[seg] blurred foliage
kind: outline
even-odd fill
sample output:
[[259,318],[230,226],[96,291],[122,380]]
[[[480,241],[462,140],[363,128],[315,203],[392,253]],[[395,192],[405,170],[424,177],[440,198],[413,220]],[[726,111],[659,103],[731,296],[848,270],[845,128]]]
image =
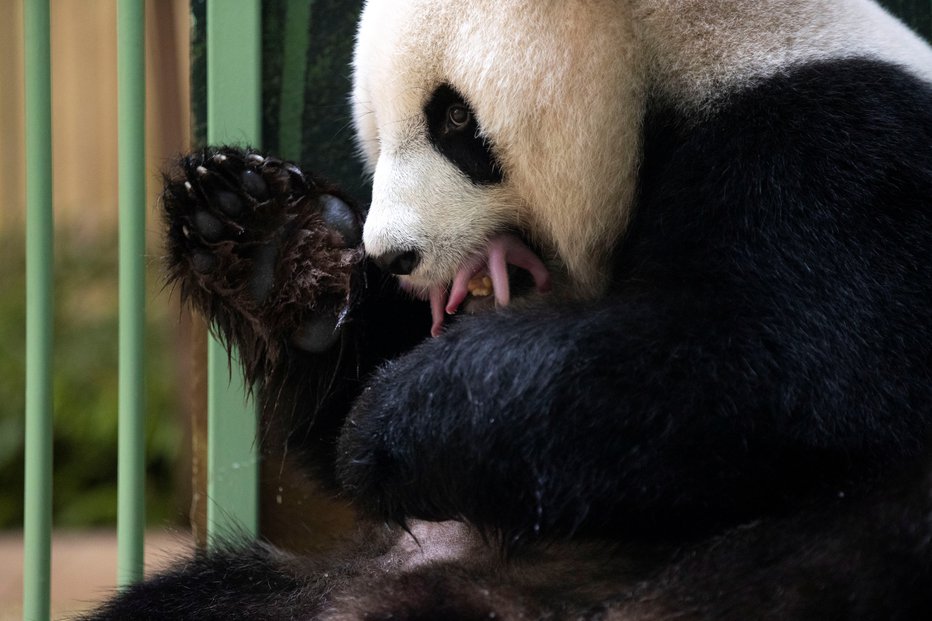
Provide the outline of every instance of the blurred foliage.
[[[117,483],[118,335],[117,246],[116,235],[103,233],[91,240],[78,239],[65,230],[57,230],[55,247],[54,454],[53,520],[57,528],[107,525],[115,523]],[[151,267],[148,288],[146,348],[147,352],[147,519],[153,523],[181,523],[184,518],[174,491],[183,439],[179,423],[173,328],[178,316],[168,310],[167,293],[162,293],[156,266]],[[4,293],[0,298],[0,528],[21,527],[23,506],[23,478],[25,347],[25,258],[21,229],[13,228],[0,235],[0,282],[4,282]]]

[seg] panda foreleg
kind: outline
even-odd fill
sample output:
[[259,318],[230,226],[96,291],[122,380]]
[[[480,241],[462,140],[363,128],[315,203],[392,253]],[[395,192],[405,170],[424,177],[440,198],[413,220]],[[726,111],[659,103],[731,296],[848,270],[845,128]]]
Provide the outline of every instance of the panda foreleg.
[[[304,438],[309,446],[290,446],[290,451],[309,456],[326,482],[332,482],[333,439],[364,377],[375,364],[408,348],[427,333],[426,312],[418,326],[417,313],[407,311],[412,303],[364,260],[360,237],[365,212],[340,190],[291,163],[236,147],[210,147],[184,156],[166,176],[162,202],[166,228],[168,278],[185,301],[206,317],[212,328],[230,349],[235,348],[248,383],[257,389],[267,432],[274,428],[282,438]],[[382,321],[394,321],[393,330],[382,329]]]
[[[492,314],[469,319],[381,369],[361,395],[344,428],[338,453],[338,476],[360,505],[378,516],[402,522],[409,517],[433,520],[464,519],[488,532],[502,534],[506,544],[526,539],[582,534],[614,537],[692,535],[711,531],[819,497],[834,499],[866,476],[914,456],[923,440],[915,415],[890,416],[878,427],[876,413],[893,408],[884,394],[866,391],[854,401],[839,394],[819,352],[807,345],[813,336],[797,329],[807,323],[791,316],[741,317],[728,309],[741,307],[734,300],[696,286],[690,290],[661,290],[610,300],[597,309],[571,308]],[[864,352],[833,352],[837,360],[855,359]],[[804,400],[814,394],[826,395],[825,399]]]
[[182,621],[207,619],[244,620],[294,618],[296,614],[306,615],[315,613],[315,597],[309,592],[309,576],[301,575],[296,559],[267,546],[257,544],[249,548],[209,553],[201,553],[141,583],[128,587],[89,615],[81,617],[81,621],[153,620]]

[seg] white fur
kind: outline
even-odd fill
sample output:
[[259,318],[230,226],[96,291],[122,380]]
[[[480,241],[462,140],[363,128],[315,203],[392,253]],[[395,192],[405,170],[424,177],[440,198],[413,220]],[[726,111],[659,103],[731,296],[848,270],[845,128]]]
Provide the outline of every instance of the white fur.
[[[416,248],[423,254],[422,263],[406,281],[422,289],[451,280],[460,263],[503,227],[518,226],[543,247],[555,270],[567,274],[574,295],[595,295],[604,287],[609,254],[626,227],[634,194],[640,151],[640,126],[649,92],[664,92],[688,109],[699,110],[712,106],[716,97],[806,60],[869,56],[905,65],[918,76],[932,81],[932,51],[915,35],[870,0],[404,0],[368,0],[361,21],[354,64],[354,116],[360,148],[374,176],[373,199],[363,239],[370,254]],[[503,184],[477,187],[429,144],[422,109],[435,88],[448,82],[467,97],[505,172]]]
[[[605,257],[622,228],[633,190],[640,105],[642,79],[630,72],[641,65],[631,57],[636,51],[629,21],[603,19],[613,12],[614,1],[570,2],[475,0],[466,3],[443,0],[414,0],[406,2],[369,1],[361,22],[355,65],[355,116],[362,149],[375,173],[373,201],[363,235],[367,251],[376,255],[400,243],[417,247],[426,255],[422,266],[408,280],[422,287],[452,279],[459,262],[503,226],[520,226],[562,262],[582,290],[592,291],[601,284]],[[467,96],[508,177],[499,188],[475,187],[449,161],[431,155],[421,110],[434,88],[447,81]],[[417,220],[418,230],[407,228],[410,221]]]
[[635,18],[649,52],[653,82],[659,89],[691,106],[709,105],[721,93],[750,85],[781,70],[806,61],[864,57],[879,59],[903,66],[922,79],[932,81],[932,50],[923,40],[872,0],[645,0],[638,3]]

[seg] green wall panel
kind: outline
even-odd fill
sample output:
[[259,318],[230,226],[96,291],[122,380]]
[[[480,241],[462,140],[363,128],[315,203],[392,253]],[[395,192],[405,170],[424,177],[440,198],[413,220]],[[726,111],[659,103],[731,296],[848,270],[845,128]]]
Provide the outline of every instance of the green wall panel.
[[[365,201],[370,191],[355,153],[348,95],[351,87],[350,64],[357,20],[363,2],[340,0],[265,0],[262,4],[263,43],[262,48],[262,144],[258,146],[264,150],[294,160],[344,186],[354,195]],[[192,81],[193,130],[196,145],[206,142],[205,69],[205,0],[193,0]]]
[[[348,99],[351,83],[350,63],[357,19],[362,6],[362,0],[264,0],[262,4],[263,34],[263,57],[262,118],[263,149],[296,160],[342,184],[361,199],[367,199],[369,190],[355,154],[350,110]],[[206,137],[206,123],[204,46],[205,0],[192,0],[193,29],[192,56],[194,135],[197,144],[204,144]],[[932,0],[880,0],[882,4],[927,39],[932,40]]]
[[928,40],[932,41],[932,1],[928,0],[880,0],[882,4]]

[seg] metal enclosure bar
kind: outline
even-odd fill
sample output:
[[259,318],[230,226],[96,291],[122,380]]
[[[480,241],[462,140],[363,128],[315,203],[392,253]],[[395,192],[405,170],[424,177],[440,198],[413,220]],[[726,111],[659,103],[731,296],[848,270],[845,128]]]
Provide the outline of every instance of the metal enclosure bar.
[[[208,544],[210,548],[236,537],[255,537],[258,533],[258,481],[257,418],[255,405],[247,406],[245,386],[234,355],[232,373],[226,350],[212,337],[208,345],[208,502],[207,506]],[[261,127],[261,8],[259,0],[207,0],[207,139],[210,144],[260,144]]]
[[122,588],[139,580],[143,577],[143,544],[145,521],[145,405],[144,360],[145,292],[145,213],[146,209],[145,156],[145,27],[144,0],[119,0],[117,10],[118,158],[119,194],[119,341],[118,504],[117,527],[118,549],[118,583]]
[[23,617],[28,621],[46,621],[50,615],[51,512],[52,504],[52,394],[53,306],[53,223],[52,200],[50,32],[50,0],[27,0],[24,7],[25,60],[25,92],[26,188],[27,206],[26,229],[27,314],[26,323],[26,388]]

